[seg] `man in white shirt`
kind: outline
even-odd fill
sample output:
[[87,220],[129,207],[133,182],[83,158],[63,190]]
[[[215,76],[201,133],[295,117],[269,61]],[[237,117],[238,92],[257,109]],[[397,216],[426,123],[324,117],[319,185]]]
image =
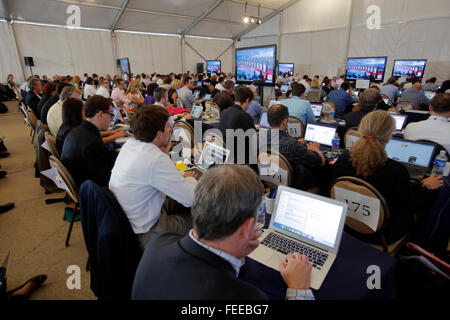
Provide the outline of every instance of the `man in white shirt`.
[[308,94],[311,88],[311,84],[312,80],[308,77],[305,80],[305,78],[300,81],[300,84],[303,84],[305,88],[305,93],[304,91],[305,96],[308,96]]
[[450,93],[438,93],[432,98],[430,109],[431,115],[427,120],[411,123],[406,128],[404,134],[405,139],[417,140],[421,139],[428,140],[441,144],[450,154],[450,124],[449,120],[450,116]]
[[66,86],[61,92],[59,101],[54,104],[49,110],[47,114],[47,122],[49,130],[54,137],[56,137],[59,129],[62,123],[62,106],[65,101],[70,98],[80,99],[80,93],[75,87],[71,86]]
[[215,87],[215,89],[219,90],[221,92],[226,89],[224,87],[225,79],[226,78],[220,77],[219,77],[218,82]]
[[181,173],[174,165],[169,156],[172,130],[169,124],[170,113],[164,108],[152,106],[144,106],[137,109],[130,124],[134,137],[128,140],[123,146],[112,170],[109,186],[129,219],[133,231],[137,234],[141,248],[145,249],[147,243],[156,232],[169,231],[184,235],[188,232],[192,225],[190,214],[178,212],[170,214],[167,207],[170,201],[166,201],[166,196],[180,203],[185,207],[191,207],[195,188],[197,184],[196,174],[191,172]]
[[191,77],[188,76],[183,78],[183,82],[184,84],[183,88],[180,89],[179,96],[183,104],[184,108],[191,110],[193,105],[194,104],[198,104],[206,100],[203,98],[200,100],[195,100],[194,96],[192,92],[193,82]]
[[96,91],[97,91],[94,85],[94,80],[92,77],[88,77],[86,81],[86,83],[84,87],[83,96],[84,100],[86,100],[91,96],[96,95]]
[[338,87],[339,88],[341,84],[345,81],[345,74],[341,74],[343,75],[340,75],[340,77],[336,82],[336,84]]
[[96,94],[99,95],[103,96],[106,98],[110,98],[110,94],[109,91],[110,85],[108,80],[106,79],[104,79],[101,84],[97,90]]
[[125,84],[123,80],[119,78],[115,80],[116,88],[113,89],[111,96],[112,99],[119,108],[123,108],[123,106],[125,102],[126,96],[124,92]]

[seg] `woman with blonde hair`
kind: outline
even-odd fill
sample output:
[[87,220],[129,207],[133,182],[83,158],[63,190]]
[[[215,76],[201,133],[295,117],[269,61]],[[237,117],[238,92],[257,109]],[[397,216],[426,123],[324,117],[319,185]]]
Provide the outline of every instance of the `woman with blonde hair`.
[[176,105],[176,103],[178,99],[178,95],[177,91],[180,87],[181,81],[178,79],[174,79],[171,83],[170,89],[168,91],[168,96],[170,104]]
[[[369,113],[361,121],[359,128],[360,139],[354,143],[350,151],[345,152],[336,162],[333,169],[333,180],[343,176],[353,176],[365,180],[377,189],[383,196],[389,208],[390,217],[384,232],[387,244],[394,243],[410,232],[414,225],[413,214],[418,212],[423,204],[413,203],[416,199],[426,199],[428,191],[443,186],[442,177],[432,176],[421,181],[422,187],[413,191],[408,171],[404,165],[397,161],[388,158],[385,150],[386,144],[390,141],[395,125],[395,121],[389,112],[378,110]],[[379,243],[379,237],[355,235],[364,240],[373,243]]]
[[132,80],[130,83],[126,92],[126,96],[125,105],[129,107],[134,109],[143,105],[145,99],[144,98],[140,90],[140,81],[138,80]]

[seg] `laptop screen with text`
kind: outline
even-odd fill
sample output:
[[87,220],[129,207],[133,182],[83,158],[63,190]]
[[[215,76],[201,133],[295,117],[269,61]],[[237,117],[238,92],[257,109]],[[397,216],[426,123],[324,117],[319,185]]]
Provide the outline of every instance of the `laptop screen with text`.
[[263,127],[265,128],[269,128],[270,126],[268,122],[268,119],[267,112],[262,112],[259,124]]
[[319,117],[321,116],[322,108],[322,104],[315,104],[311,103],[311,108],[315,117]]
[[329,247],[334,247],[337,239],[341,216],[345,213],[341,206],[303,195],[286,190],[281,190],[279,197],[278,204],[273,222],[273,226],[314,241]]
[[212,166],[217,165],[224,164],[226,161],[230,152],[228,149],[223,148],[216,144],[208,142],[206,142],[201,154],[198,164],[198,166],[206,170]]
[[405,163],[411,164],[424,167],[428,167],[434,150],[434,146],[430,144],[424,144],[417,142],[413,142],[406,140],[395,139],[391,139],[389,143],[387,144],[385,149],[387,154],[390,159]]
[[393,119],[394,117],[395,123],[395,130],[400,131],[401,131],[406,120],[407,115],[400,115],[392,114]]
[[325,126],[316,124],[308,124],[307,127],[305,135],[305,139],[306,141],[317,142],[322,145],[331,146],[332,144],[332,140],[336,132],[336,127]]

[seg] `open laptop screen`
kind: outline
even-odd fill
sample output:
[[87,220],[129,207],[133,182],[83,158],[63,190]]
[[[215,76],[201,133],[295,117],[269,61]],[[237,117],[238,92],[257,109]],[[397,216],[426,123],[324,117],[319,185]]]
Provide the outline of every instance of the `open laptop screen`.
[[332,140],[336,132],[336,127],[327,126],[316,124],[308,124],[307,127],[305,135],[305,140],[308,141],[313,142],[317,142],[322,145],[331,146],[332,144]]
[[407,117],[406,115],[402,115],[392,114],[393,119],[394,117],[395,123],[395,130],[400,131],[402,130]]
[[226,161],[230,152],[228,149],[223,148],[216,144],[210,142],[206,142],[201,154],[198,164],[199,167],[206,170],[212,166],[217,165],[224,164]]
[[311,103],[311,108],[315,117],[319,117],[321,116],[322,108],[323,107],[322,104],[315,104]]
[[260,121],[259,124],[260,125],[265,128],[269,128],[270,126],[268,122],[267,112],[265,111],[263,111],[261,115]]
[[430,100],[434,97],[435,93],[436,92],[429,91],[425,91],[424,93],[426,97]]
[[278,204],[273,222],[273,226],[290,232],[312,240],[329,247],[334,247],[337,239],[341,216],[346,213],[342,208],[342,206],[286,190],[281,190],[279,195]]
[[269,104],[269,109],[272,105],[279,104],[279,102],[275,100],[271,100]]
[[426,167],[430,166],[431,157],[435,147],[431,144],[424,144],[417,142],[413,142],[408,140],[396,139],[391,139],[389,143],[387,144],[385,149],[387,154],[389,158],[400,162],[407,163],[419,166]]

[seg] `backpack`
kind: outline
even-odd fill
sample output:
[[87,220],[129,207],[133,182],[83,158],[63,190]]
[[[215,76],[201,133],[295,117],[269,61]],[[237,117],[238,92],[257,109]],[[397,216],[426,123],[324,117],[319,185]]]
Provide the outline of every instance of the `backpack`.
[[4,103],[0,102],[0,113],[6,113],[8,112],[8,108],[7,107]]

